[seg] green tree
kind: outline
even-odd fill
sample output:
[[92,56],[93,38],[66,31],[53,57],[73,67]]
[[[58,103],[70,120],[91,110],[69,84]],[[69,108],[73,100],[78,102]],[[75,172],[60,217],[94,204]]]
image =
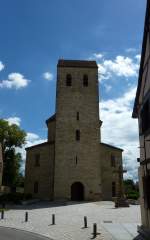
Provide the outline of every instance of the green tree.
[[9,122],[3,119],[0,119],[0,142],[2,146],[2,151],[4,164],[3,175],[3,185],[9,186],[12,190],[15,187],[20,175],[20,167],[22,159],[21,158],[21,154],[16,152],[16,147],[22,147],[22,146],[25,142],[26,134],[20,127],[15,124],[11,124],[10,126]]
[[124,181],[124,185],[125,193],[127,197],[127,198],[134,199],[138,199],[139,197],[139,190],[136,182],[136,185],[132,179],[127,179],[125,180]]

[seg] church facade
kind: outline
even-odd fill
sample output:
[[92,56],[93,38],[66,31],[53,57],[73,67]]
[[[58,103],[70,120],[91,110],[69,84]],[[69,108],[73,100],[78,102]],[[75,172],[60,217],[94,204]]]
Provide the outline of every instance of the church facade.
[[82,200],[109,200],[116,196],[119,182],[117,171],[122,164],[122,149],[106,144],[101,142],[101,130],[102,122],[99,118],[99,98],[98,75],[98,67],[95,61],[63,60],[59,60],[57,66],[56,108],[56,113],[45,121],[48,129],[48,138],[47,142],[26,148],[27,153],[25,175],[25,192],[30,193],[37,198],[53,200],[55,199]]

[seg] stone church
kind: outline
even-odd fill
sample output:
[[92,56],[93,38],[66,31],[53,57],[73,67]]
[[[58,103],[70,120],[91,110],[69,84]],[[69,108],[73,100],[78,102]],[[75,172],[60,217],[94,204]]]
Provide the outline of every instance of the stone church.
[[48,138],[47,142],[26,148],[27,153],[25,175],[25,193],[31,193],[33,197],[43,199],[56,200],[54,199],[83,200],[110,200],[116,196],[119,183],[118,170],[122,164],[122,149],[106,144],[101,142],[101,130],[102,122],[99,118],[99,98],[98,75],[98,67],[96,61],[66,60],[59,60],[57,66],[56,108],[56,113],[45,121],[48,129]]

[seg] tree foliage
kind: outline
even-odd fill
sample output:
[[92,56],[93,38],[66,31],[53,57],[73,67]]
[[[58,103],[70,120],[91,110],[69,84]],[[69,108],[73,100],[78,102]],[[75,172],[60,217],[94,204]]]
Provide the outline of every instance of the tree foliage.
[[135,182],[131,179],[128,179],[124,180],[124,185],[125,193],[127,197],[127,198],[132,199],[138,199],[139,197],[139,190],[138,183],[133,183]]
[[11,124],[10,126],[9,122],[3,119],[0,119],[0,142],[2,146],[2,151],[4,164],[3,175],[3,185],[10,186],[11,188],[15,186],[18,180],[18,178],[20,174],[19,169],[20,171],[21,159],[21,154],[16,152],[16,147],[22,147],[22,146],[25,142],[26,134],[20,127],[15,124]]

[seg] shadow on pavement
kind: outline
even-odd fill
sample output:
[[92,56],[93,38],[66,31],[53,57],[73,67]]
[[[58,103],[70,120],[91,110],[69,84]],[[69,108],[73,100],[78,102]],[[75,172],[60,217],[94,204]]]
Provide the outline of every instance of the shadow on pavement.
[[6,209],[19,210],[32,210],[37,209],[59,207],[73,205],[83,204],[92,203],[90,202],[84,201],[80,202],[72,201],[64,201],[60,202],[59,200],[59,202],[55,201],[57,202],[49,201],[41,201],[34,203],[30,204],[22,205],[6,204]]

